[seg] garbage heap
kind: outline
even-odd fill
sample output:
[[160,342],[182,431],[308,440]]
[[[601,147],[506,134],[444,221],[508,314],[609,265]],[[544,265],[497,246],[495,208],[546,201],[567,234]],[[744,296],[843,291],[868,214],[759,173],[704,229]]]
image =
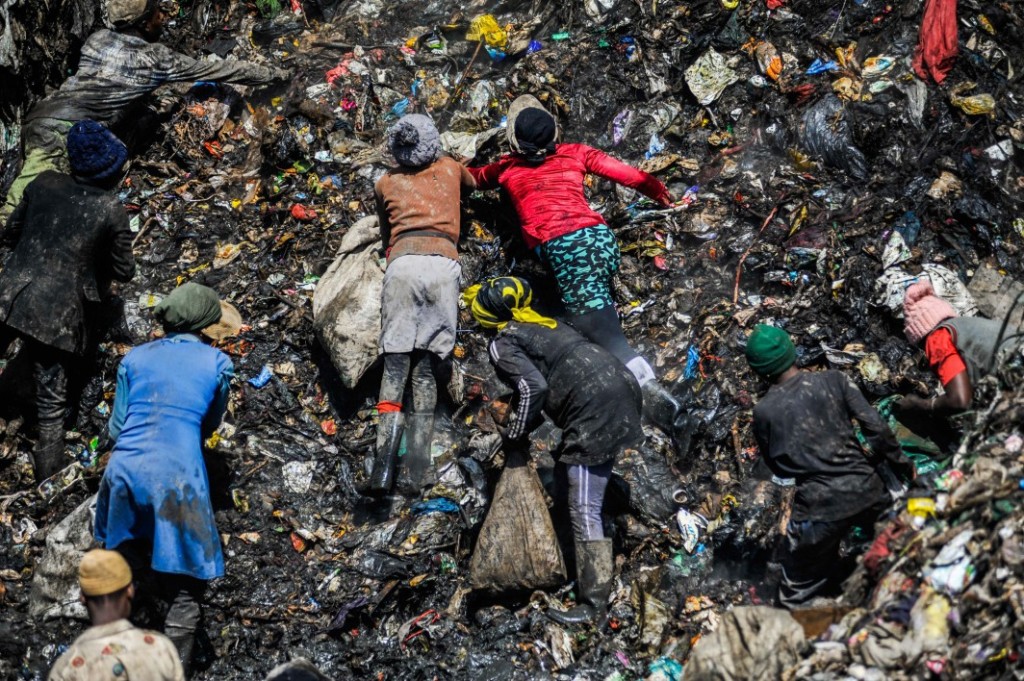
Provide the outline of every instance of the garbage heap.
[[[757,0],[489,4],[256,0],[247,4],[186,0],[165,41],[189,53],[248,58],[292,69],[292,82],[258,91],[206,82],[161,93],[168,113],[120,192],[135,228],[139,275],[121,289],[126,323],[111,332],[92,365],[69,444],[81,461],[61,482],[34,489],[20,399],[5,400],[0,451],[1,670],[6,678],[37,678],[85,625],[66,617],[74,599],[50,608],[29,598],[50,538],[87,542],[89,532],[58,525],[96,489],[105,460],[96,439],[110,412],[118,359],[155,330],[149,308],[184,280],[210,285],[241,310],[252,327],[228,347],[238,376],[226,422],[208,445],[228,576],[213,583],[197,664],[200,678],[253,679],[291,657],[309,657],[331,678],[679,679],[685,663],[719,632],[738,631],[774,596],[773,548],[787,513],[788,490],[754,475],[759,456],[749,430],[750,408],[762,390],[742,360],[746,332],[756,322],[778,323],[795,336],[800,366],[842,369],[872,398],[935,388],[934,379],[901,334],[900,307],[904,285],[925,273],[963,314],[1015,315],[1024,224],[1021,201],[1024,125],[1019,78],[1024,15],[1016,4],[961,3],[956,15],[959,53],[948,72],[917,74],[912,64],[926,10],[921,2]],[[535,93],[559,118],[564,139],[592,144],[660,176],[683,205],[657,212],[630,191],[591,177],[589,197],[618,235],[624,258],[615,290],[626,333],[696,416],[688,451],[679,454],[653,429],[644,447],[623,457],[606,509],[614,521],[617,579],[608,619],[597,627],[561,628],[544,617],[546,607],[569,601],[569,589],[495,597],[469,592],[468,558],[503,458],[484,445],[481,406],[504,391],[487,365],[484,341],[467,320],[455,352],[449,426],[434,445],[440,481],[423,500],[375,504],[361,494],[373,438],[378,370],[359,378],[315,339],[311,298],[351,227],[373,213],[373,183],[388,166],[383,131],[406,112],[428,112],[438,124],[448,153],[470,164],[494,160],[503,152],[506,103],[521,93]],[[767,668],[791,678],[1021,678],[1022,604],[1020,380],[990,385],[954,459],[930,449],[937,460],[851,582],[841,607],[795,629],[782,622],[786,646],[735,648],[717,658],[753,661],[733,676],[754,678]],[[531,277],[542,304],[554,305],[553,285],[517,238],[513,212],[495,196],[477,193],[463,204],[465,282],[509,271]],[[682,536],[673,516],[679,508],[706,514],[712,522],[701,536]],[[532,452],[548,484],[555,432],[538,433]],[[0,374],[7,392],[22,384],[16,358]],[[687,678],[716,678],[705,660]]]

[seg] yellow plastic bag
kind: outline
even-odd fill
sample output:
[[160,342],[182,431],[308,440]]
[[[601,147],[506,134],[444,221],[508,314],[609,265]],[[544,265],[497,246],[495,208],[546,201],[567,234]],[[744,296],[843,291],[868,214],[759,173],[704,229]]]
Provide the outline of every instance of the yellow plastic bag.
[[466,39],[470,41],[485,41],[487,45],[499,49],[504,49],[508,42],[508,37],[506,32],[498,23],[492,15],[482,15],[473,19],[467,32]]
[[965,82],[951,89],[949,94],[951,103],[968,115],[989,115],[993,113],[996,103],[994,97],[990,94],[986,93],[968,96],[960,96],[965,92],[969,91],[976,87],[976,83],[972,82]]

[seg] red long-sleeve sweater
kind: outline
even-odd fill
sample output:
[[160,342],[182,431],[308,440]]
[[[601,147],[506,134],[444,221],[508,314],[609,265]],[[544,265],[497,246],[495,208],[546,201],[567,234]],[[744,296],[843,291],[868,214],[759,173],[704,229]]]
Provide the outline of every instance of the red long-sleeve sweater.
[[515,156],[507,155],[487,166],[469,169],[480,189],[491,189],[499,186],[507,191],[518,214],[526,244],[530,249],[565,234],[604,223],[604,218],[590,208],[584,194],[584,178],[588,172],[633,188],[666,206],[670,205],[671,198],[665,185],[655,177],[615,159],[601,151],[583,144],[558,144],[555,153],[539,164],[531,164]]

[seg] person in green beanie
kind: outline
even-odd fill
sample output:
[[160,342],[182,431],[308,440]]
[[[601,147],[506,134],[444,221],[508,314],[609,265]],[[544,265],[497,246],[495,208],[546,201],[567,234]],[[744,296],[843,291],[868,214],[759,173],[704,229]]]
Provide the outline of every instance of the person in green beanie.
[[[814,597],[832,594],[854,567],[841,564],[839,553],[840,543],[852,528],[860,527],[872,535],[875,522],[893,503],[879,470],[886,463],[898,473],[912,478],[913,467],[903,454],[893,433],[851,380],[838,371],[803,371],[796,367],[796,348],[788,333],[778,327],[757,325],[746,342],[746,356],[751,369],[772,384],[753,409],[753,431],[763,460],[775,477],[796,480],[796,492],[786,533],[778,604],[791,610],[807,603]],[[870,446],[870,452],[860,446],[852,422],[856,421]]]
[[177,648],[187,675],[207,581],[224,576],[224,560],[210,495],[210,483],[201,447],[219,425],[229,401],[229,388],[234,370],[230,357],[211,345],[237,334],[243,326],[238,309],[220,299],[213,289],[190,282],[174,290],[152,310],[167,335],[132,349],[118,366],[115,398],[108,430],[114,446],[97,494],[93,535],[103,548],[120,552],[138,577],[141,594],[168,604],[163,630]]

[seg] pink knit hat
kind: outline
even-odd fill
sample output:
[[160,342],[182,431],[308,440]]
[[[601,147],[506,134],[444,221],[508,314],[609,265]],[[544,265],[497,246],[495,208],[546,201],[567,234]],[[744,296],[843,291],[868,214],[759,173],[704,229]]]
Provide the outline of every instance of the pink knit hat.
[[958,316],[955,310],[949,302],[937,296],[931,282],[927,280],[923,280],[912,285],[906,290],[904,303],[905,329],[905,335],[912,344],[918,344],[944,320]]

